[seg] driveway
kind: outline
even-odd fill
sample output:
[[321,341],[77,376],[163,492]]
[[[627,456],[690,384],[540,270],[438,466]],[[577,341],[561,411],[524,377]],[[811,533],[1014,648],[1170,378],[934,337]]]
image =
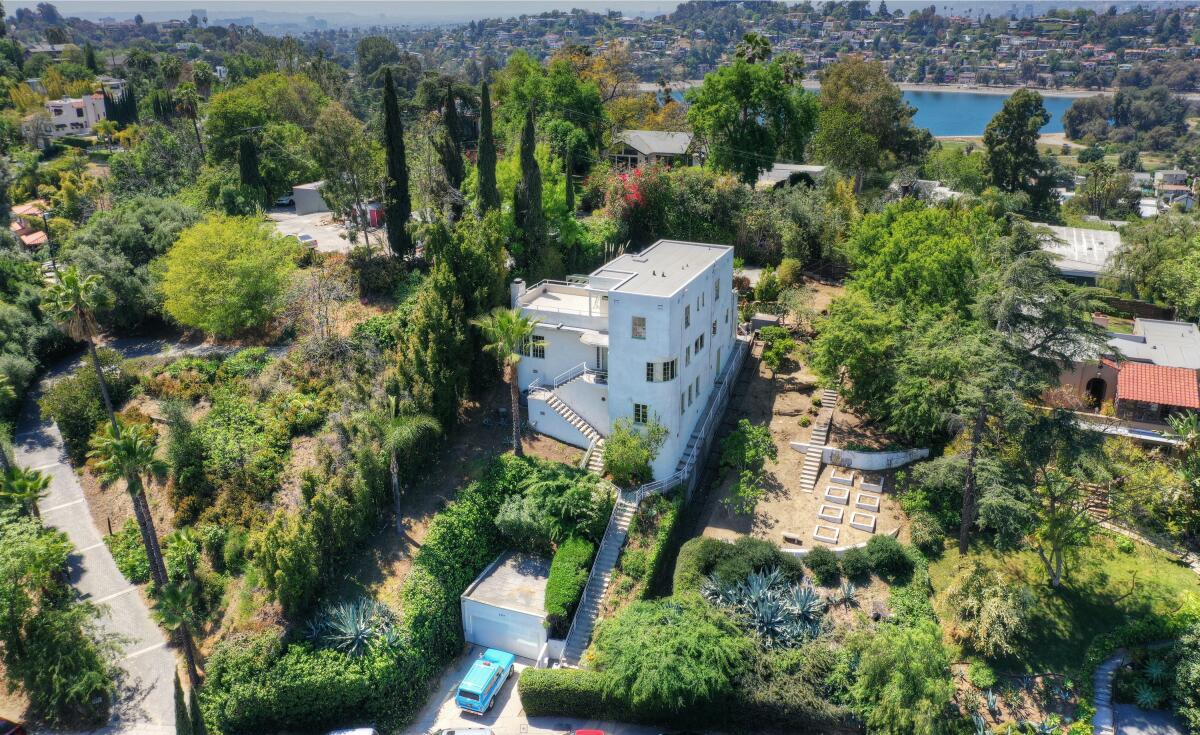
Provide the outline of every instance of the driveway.
[[[332,214],[328,211],[301,215],[297,215],[293,207],[282,208],[276,207],[266,214],[275,224],[277,231],[284,235],[293,235],[308,234],[317,239],[317,249],[322,252],[347,252],[354,246],[350,242],[344,228],[333,220]],[[377,234],[372,231],[370,240],[375,241]]]
[[[517,690],[517,675],[511,676],[497,696],[494,707],[485,715],[463,715],[455,704],[454,695],[458,685],[484,649],[479,646],[471,645],[468,651],[451,665],[443,676],[430,700],[411,727],[405,731],[406,735],[420,735],[448,728],[490,727],[496,735],[560,735],[577,729],[590,728],[602,729],[607,735],[655,735],[660,729],[634,725],[591,721],[562,717],[526,717]],[[518,659],[515,667],[517,674],[533,663],[526,659]]]

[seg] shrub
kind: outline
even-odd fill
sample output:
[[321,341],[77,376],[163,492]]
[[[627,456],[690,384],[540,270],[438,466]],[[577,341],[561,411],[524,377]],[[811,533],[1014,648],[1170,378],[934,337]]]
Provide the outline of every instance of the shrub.
[[968,667],[967,674],[967,678],[970,683],[977,688],[983,690],[989,689],[996,685],[998,679],[993,669],[985,661],[978,659],[973,659]]
[[852,548],[843,553],[841,560],[841,565],[845,576],[851,579],[861,580],[866,578],[869,574],[871,570],[871,561],[869,556],[864,548]]
[[942,554],[944,550],[946,535],[937,519],[930,513],[922,511],[913,514],[910,519],[911,523],[910,530],[912,544],[929,558],[936,558]]
[[592,542],[578,537],[571,537],[562,543],[556,551],[552,560],[545,593],[546,623],[552,638],[565,638],[570,626],[572,616],[587,583],[590,568],[596,549]]
[[1175,648],[1177,659],[1174,687],[1174,694],[1180,716],[1186,721],[1193,732],[1200,730],[1200,623],[1193,623],[1190,628],[1184,631]]
[[727,543],[717,539],[701,536],[687,541],[680,547],[673,575],[673,592],[678,595],[688,591],[699,591],[707,575],[711,572],[717,561],[725,555]]
[[133,584],[142,584],[148,582],[150,578],[149,562],[137,523],[132,519],[127,519],[119,532],[106,536],[104,540],[120,572]]
[[829,586],[837,583],[840,578],[839,562],[832,550],[822,546],[817,546],[812,549],[804,559],[804,564],[812,573],[818,585]]
[[949,656],[942,642],[941,631],[934,621],[925,621],[914,627],[883,626],[863,647],[851,692],[858,704],[868,731],[885,735],[907,735],[911,733],[935,733],[948,731],[941,722],[954,694],[954,687],[949,666]]
[[866,551],[870,559],[873,570],[881,576],[898,577],[903,575],[912,570],[912,564],[899,541],[888,535],[875,535],[867,542]]
[[265,347],[251,347],[240,350],[226,358],[221,364],[216,376],[223,381],[232,378],[251,377],[260,373],[265,366],[270,362],[270,358]]
[[776,275],[782,287],[787,288],[793,287],[802,283],[803,279],[803,268],[802,264],[798,259],[792,258],[784,258],[781,262],[776,272]]
[[1011,578],[975,559],[968,563],[961,563],[945,593],[946,618],[944,622],[951,638],[966,644],[971,649],[991,658],[1017,653],[1019,641],[1029,634],[1031,594]]
[[633,579],[640,581],[646,577],[648,570],[648,560],[647,553],[643,550],[626,549],[622,553],[619,564],[621,571]]
[[724,718],[731,724],[753,723],[754,729],[796,733],[815,732],[839,732],[850,713],[844,705],[838,704],[842,693],[832,681],[838,662],[838,656],[831,646],[821,641],[814,641],[797,648],[774,651],[760,657],[758,665],[740,679],[734,702]]
[[605,472],[610,475],[617,485],[623,487],[633,487],[654,479],[651,466],[667,436],[667,429],[661,424],[653,419],[640,429],[628,419],[622,418],[614,422],[613,430],[606,440],[603,456]]
[[741,419],[736,428],[721,442],[721,470],[731,469],[738,473],[738,479],[724,505],[734,513],[750,514],[765,491],[760,487],[763,480],[763,466],[768,459],[776,460],[777,450],[766,425],[756,426],[746,419]]
[[581,669],[539,669],[527,668],[522,672],[517,684],[522,707],[529,717],[559,715],[594,720],[630,720],[632,716],[620,700],[606,694],[604,676],[596,671]]
[[673,579],[673,590],[676,595],[690,591],[699,591],[703,585],[706,577],[712,576],[722,583],[733,583],[742,581],[752,573],[778,567],[787,579],[798,580],[803,577],[803,565],[793,555],[782,552],[779,548],[767,541],[745,535],[733,543],[705,537],[691,539],[682,545],[678,554]]
[[[91,436],[101,422],[108,419],[96,374],[89,359],[68,376],[58,379],[49,387],[39,403],[43,415],[53,419],[59,427],[70,460],[77,465],[85,460]],[[115,408],[119,408],[129,397],[136,380],[124,370],[122,357],[110,349],[99,349],[98,354],[109,394]]]

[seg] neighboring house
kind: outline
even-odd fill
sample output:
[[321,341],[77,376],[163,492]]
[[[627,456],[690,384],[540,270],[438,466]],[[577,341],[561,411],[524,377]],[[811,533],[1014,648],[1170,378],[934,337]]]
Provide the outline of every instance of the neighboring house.
[[937,203],[954,200],[963,196],[961,192],[956,191],[944,185],[938,180],[909,179],[904,181],[893,181],[888,190],[893,196],[901,198],[908,197],[914,197],[927,201]]
[[43,230],[35,229],[35,223],[39,221],[44,213],[48,211],[46,201],[38,199],[13,206],[11,213],[10,229],[28,249],[36,249],[47,242],[47,233]]
[[540,321],[518,367],[520,386],[528,390],[530,427],[574,446],[587,447],[599,438],[608,436],[616,419],[626,418],[641,426],[654,419],[667,428],[667,438],[652,466],[656,480],[674,473],[718,380],[735,348],[738,313],[733,283],[733,248],[720,245],[661,240],[637,254],[624,254],[588,275],[572,277],[567,281],[544,281],[528,288],[519,279],[512,284],[512,305]]
[[71,135],[76,136],[92,135],[93,125],[106,118],[103,94],[95,93],[79,98],[65,98],[47,101],[44,106],[49,117],[38,117],[41,128],[40,133],[46,137],[57,138]]
[[1066,279],[1094,285],[1105,270],[1112,256],[1121,246],[1121,234],[1114,230],[1097,230],[1082,228],[1054,226],[1038,223],[1032,223],[1050,232],[1041,237],[1042,249],[1056,256],[1057,266]]
[[323,180],[309,183],[294,185],[293,190],[293,199],[295,207],[295,214],[300,215],[330,211],[329,207],[321,195],[320,190],[324,184]]
[[613,146],[609,152],[609,159],[617,168],[636,168],[656,163],[693,165],[699,161],[699,157],[692,148],[693,136],[689,133],[640,130],[625,130],[616,135]]
[[1200,410],[1200,328],[1189,322],[1143,319],[1134,319],[1132,334],[1110,333],[1108,354],[1076,363],[1062,373],[1060,383],[1087,397],[1095,407],[1109,401],[1114,403],[1117,417],[1128,421],[1161,424],[1172,414],[1188,410]]
[[1154,172],[1154,183],[1156,191],[1162,191],[1162,187],[1167,186],[1171,186],[1186,185],[1188,178],[1188,172],[1184,170],[1176,169],[1174,170],[1161,170]]
[[785,185],[792,185],[801,181],[806,181],[811,184],[818,183],[824,174],[827,167],[820,165],[775,163],[771,169],[760,174],[755,187],[761,189],[779,188]]

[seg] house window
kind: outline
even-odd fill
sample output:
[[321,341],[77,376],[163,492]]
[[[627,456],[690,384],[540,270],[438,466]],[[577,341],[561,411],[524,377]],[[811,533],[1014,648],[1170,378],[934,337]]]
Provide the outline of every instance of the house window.
[[681,391],[680,398],[680,416],[684,415],[686,409],[685,398],[685,394]]
[[698,375],[695,379],[695,389],[696,397],[699,398],[701,393],[700,386],[700,378]]
[[686,305],[684,313],[684,324],[685,328],[690,327],[691,320],[690,315],[690,305]]
[[714,302],[719,301],[720,291],[721,291],[720,286],[720,281],[718,278],[714,283]]
[[729,316],[730,312],[728,308],[727,308],[725,312],[725,323],[728,324],[729,322]]
[[76,116],[81,118],[84,117],[84,113],[83,109],[76,109]]
[[646,424],[649,419],[648,404],[635,403],[634,405],[633,418],[635,424]]
[[526,356],[539,359],[544,359],[546,352],[545,337],[541,335],[532,335],[525,343],[521,352]]
[[645,317],[635,316],[632,319],[632,337],[635,339],[646,339],[646,321]]
[[655,374],[654,368],[655,364],[651,362],[647,362],[645,365],[646,371],[646,382],[654,382]]
[[662,381],[670,381],[676,379],[677,369],[677,360],[672,360],[662,363]]
[[692,405],[693,399],[693,386],[689,383],[687,394],[688,398],[687,402],[689,407]]
[[699,346],[702,351],[705,346],[705,335],[701,334],[698,339],[699,341]]
[[714,337],[717,333],[718,325],[716,321],[714,320],[711,324],[711,333]]
[[687,346],[685,349],[685,367],[690,365],[691,355],[691,346]]
[[702,307],[706,305],[705,295],[703,291],[702,293],[701,291],[699,299],[700,307]]
[[702,333],[694,342],[694,353],[698,355],[703,349],[705,336]]

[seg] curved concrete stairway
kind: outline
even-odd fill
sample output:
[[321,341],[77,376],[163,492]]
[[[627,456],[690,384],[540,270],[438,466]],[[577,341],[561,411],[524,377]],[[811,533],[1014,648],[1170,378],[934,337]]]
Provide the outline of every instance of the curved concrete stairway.
[[577,666],[590,641],[604,596],[636,510],[636,506],[618,496],[604,539],[599,549],[582,598],[575,614],[574,623],[564,644],[563,661],[570,666]]

